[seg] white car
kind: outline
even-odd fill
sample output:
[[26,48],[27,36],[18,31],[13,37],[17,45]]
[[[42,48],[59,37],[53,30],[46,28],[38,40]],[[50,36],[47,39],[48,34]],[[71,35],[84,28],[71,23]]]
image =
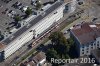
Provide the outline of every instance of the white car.
[[22,12],[25,12],[27,10],[28,6],[25,6],[22,8]]
[[14,15],[17,13],[14,11],[12,11],[11,14]]
[[15,17],[10,13],[6,14],[11,18]]
[[15,11],[11,10],[8,14],[9,17],[13,18],[16,13]]

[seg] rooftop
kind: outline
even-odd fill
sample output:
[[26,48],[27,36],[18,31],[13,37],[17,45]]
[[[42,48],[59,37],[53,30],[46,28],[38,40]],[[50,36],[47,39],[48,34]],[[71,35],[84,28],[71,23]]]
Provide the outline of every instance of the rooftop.
[[78,39],[79,40],[81,44],[87,44],[89,42],[96,41],[94,40],[98,37],[100,37],[100,24],[86,23],[83,23],[73,26],[73,29],[71,30]]
[[46,58],[46,57],[45,53],[41,52],[40,51],[37,55],[32,58],[32,60],[36,63],[38,63],[42,60]]
[[40,0],[40,1],[42,4],[50,2],[54,2],[56,0]]
[[41,60],[46,59],[46,56],[44,52],[39,52],[39,53],[35,55],[35,56],[31,58],[32,60],[26,63],[25,64],[25,65],[36,66]]

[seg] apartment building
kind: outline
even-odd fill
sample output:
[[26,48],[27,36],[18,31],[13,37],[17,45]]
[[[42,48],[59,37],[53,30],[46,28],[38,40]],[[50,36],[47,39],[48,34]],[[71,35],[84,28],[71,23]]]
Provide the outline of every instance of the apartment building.
[[99,48],[100,48],[100,24],[86,23],[80,23],[82,24],[74,25],[70,32],[70,34],[74,39],[76,44],[76,48],[78,52],[78,54],[79,56],[90,55],[92,50]]

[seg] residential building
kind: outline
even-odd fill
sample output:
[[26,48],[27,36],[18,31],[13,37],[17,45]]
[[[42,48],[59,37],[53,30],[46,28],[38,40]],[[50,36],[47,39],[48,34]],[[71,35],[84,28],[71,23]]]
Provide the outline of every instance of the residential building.
[[46,61],[46,56],[44,52],[40,52],[35,55],[36,56],[31,57],[31,61],[25,62],[25,65],[23,62],[24,65],[29,66],[44,66]]
[[86,23],[81,22],[83,23],[76,25],[72,26],[74,27],[70,30],[70,34],[72,38],[73,37],[75,41],[77,52],[78,50],[78,54],[79,56],[90,55],[92,50],[99,48],[100,48],[100,24]]

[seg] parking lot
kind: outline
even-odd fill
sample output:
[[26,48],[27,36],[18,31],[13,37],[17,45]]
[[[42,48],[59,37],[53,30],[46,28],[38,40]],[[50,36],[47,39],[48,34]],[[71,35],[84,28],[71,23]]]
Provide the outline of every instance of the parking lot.
[[5,32],[7,28],[11,26],[11,25],[8,24],[15,21],[13,20],[15,19],[13,19],[15,15],[20,15],[21,16],[25,15],[25,10],[28,10],[26,8],[28,7],[33,8],[35,7],[31,5],[31,0],[0,0],[0,30],[1,32]]

